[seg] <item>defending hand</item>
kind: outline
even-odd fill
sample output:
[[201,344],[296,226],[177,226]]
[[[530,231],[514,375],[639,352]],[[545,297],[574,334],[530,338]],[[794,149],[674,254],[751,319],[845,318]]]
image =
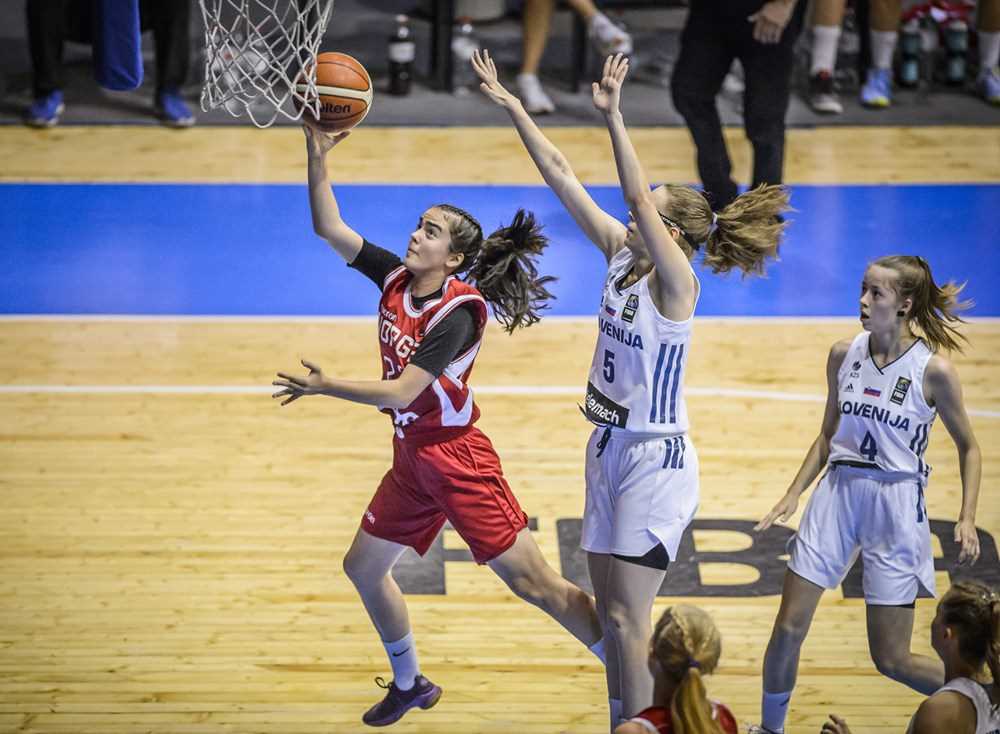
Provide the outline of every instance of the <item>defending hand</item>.
[[619,108],[621,88],[628,71],[629,59],[621,54],[606,58],[601,82],[593,82],[592,89],[594,107],[606,114],[617,112]]
[[309,370],[309,374],[303,378],[296,377],[279,371],[276,376],[283,379],[275,380],[271,384],[284,389],[272,394],[272,398],[287,398],[280,403],[282,407],[305,395],[320,394],[324,385],[324,380],[321,367],[304,359],[300,363]]
[[517,97],[510,93],[498,80],[498,73],[494,62],[487,49],[474,51],[471,62],[476,73],[481,80],[480,90],[495,103],[504,107],[508,107],[519,101]]

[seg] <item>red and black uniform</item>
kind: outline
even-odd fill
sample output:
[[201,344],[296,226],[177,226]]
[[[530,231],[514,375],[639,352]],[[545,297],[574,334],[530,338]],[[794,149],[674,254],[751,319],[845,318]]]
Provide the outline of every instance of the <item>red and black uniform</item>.
[[[643,726],[652,734],[672,734],[673,730],[670,709],[662,706],[653,706],[642,711],[630,720]],[[710,701],[713,719],[717,722],[726,734],[738,734],[738,727],[732,712],[722,703]]]
[[396,379],[411,361],[437,378],[404,409],[381,409],[392,418],[395,431],[393,465],[382,480],[362,520],[362,528],[371,535],[410,546],[423,556],[447,519],[468,544],[476,561],[483,564],[507,550],[528,521],[504,479],[500,462],[488,438],[473,425],[480,414],[467,383],[488,321],[486,302],[474,286],[449,276],[439,291],[421,298],[411,294],[412,276],[398,257],[367,242],[351,265],[368,276],[382,287],[378,327],[383,379]]

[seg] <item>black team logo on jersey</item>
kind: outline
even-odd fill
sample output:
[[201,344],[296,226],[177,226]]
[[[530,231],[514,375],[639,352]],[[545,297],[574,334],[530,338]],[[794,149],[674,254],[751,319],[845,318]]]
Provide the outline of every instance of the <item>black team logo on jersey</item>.
[[629,323],[632,323],[636,314],[639,304],[638,295],[634,294],[629,295],[625,306],[622,312],[622,320]]
[[600,425],[609,425],[624,429],[628,423],[629,409],[616,403],[598,390],[592,383],[588,381],[586,399],[586,414],[589,420]]
[[897,404],[902,406],[912,381],[910,379],[903,377],[899,377],[890,397],[890,402]]

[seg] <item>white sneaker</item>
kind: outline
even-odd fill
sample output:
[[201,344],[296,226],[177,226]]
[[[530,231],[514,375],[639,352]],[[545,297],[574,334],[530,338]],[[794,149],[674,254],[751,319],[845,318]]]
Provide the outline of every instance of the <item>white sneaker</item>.
[[556,108],[554,103],[544,90],[536,74],[518,74],[516,81],[522,101],[526,111],[532,114],[545,114],[554,112]]
[[589,22],[589,36],[600,54],[604,57],[616,54],[630,55],[633,50],[633,44],[632,37],[624,30],[616,25],[603,13],[596,13]]

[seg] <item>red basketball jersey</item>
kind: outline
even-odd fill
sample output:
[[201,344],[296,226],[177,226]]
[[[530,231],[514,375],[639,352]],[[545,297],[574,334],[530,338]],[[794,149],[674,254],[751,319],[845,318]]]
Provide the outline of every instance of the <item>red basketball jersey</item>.
[[488,316],[485,300],[475,287],[452,276],[445,280],[442,298],[429,301],[419,309],[415,307],[410,293],[411,273],[402,265],[386,276],[379,308],[379,340],[384,380],[396,379],[406,366],[426,334],[448,314],[461,307],[468,307],[474,315],[476,330],[475,342],[455,357],[442,374],[403,409],[381,409],[393,419],[396,437],[421,444],[440,443],[465,433],[480,416],[467,382],[480,347]]
[[[641,724],[649,730],[650,734],[671,734],[673,730],[670,710],[666,707],[654,706],[643,710],[630,720]],[[725,734],[738,734],[738,727],[732,712],[722,703],[710,701],[713,717]]]

